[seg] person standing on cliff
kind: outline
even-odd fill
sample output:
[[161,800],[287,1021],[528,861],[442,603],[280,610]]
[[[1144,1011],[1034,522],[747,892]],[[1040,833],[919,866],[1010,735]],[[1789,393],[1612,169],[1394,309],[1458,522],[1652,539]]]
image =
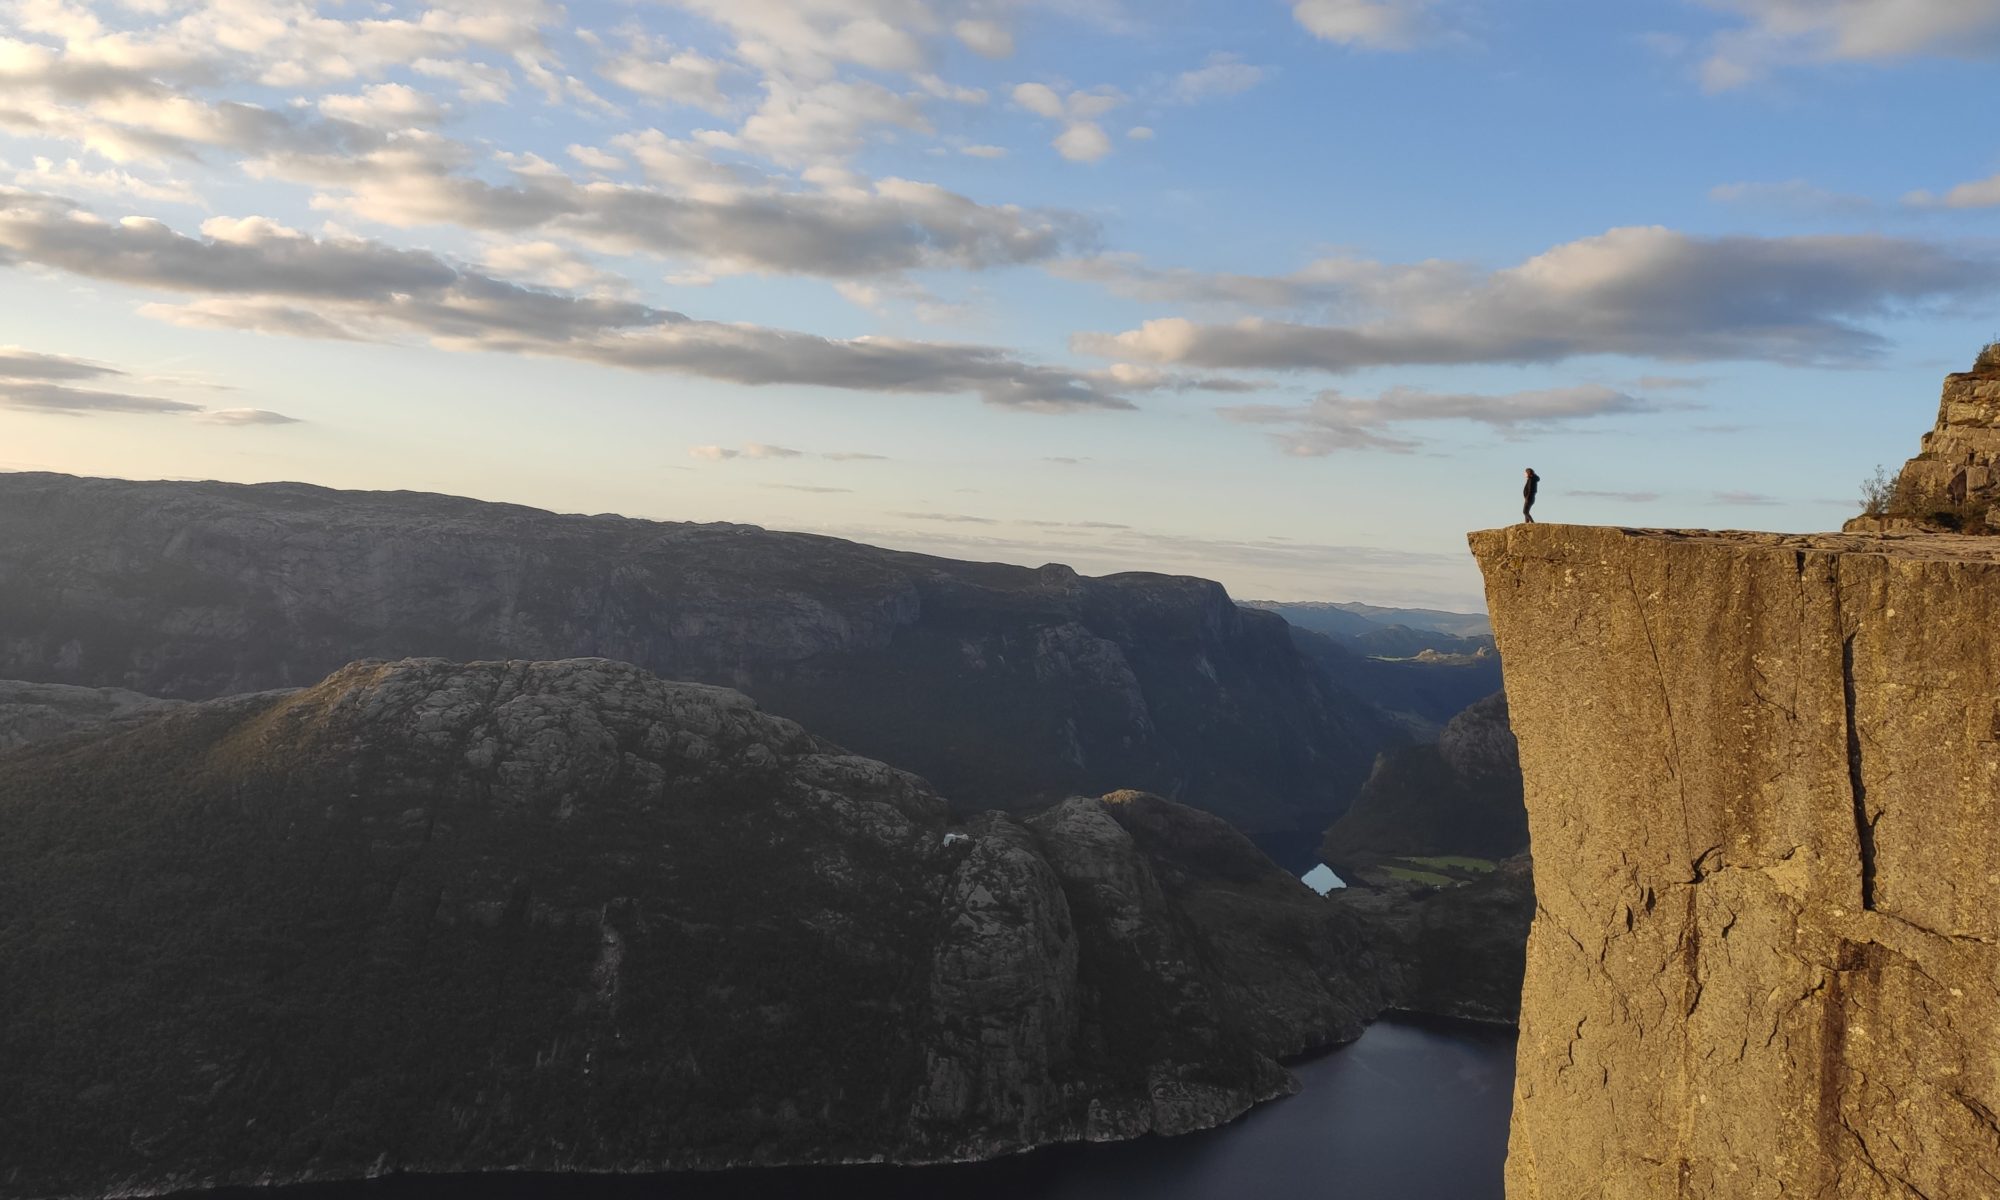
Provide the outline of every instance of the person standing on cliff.
[[1534,523],[1534,519],[1531,513],[1532,508],[1536,500],[1540,478],[1531,467],[1525,469],[1525,481],[1523,493],[1524,503],[1522,512],[1524,521],[1528,523]]

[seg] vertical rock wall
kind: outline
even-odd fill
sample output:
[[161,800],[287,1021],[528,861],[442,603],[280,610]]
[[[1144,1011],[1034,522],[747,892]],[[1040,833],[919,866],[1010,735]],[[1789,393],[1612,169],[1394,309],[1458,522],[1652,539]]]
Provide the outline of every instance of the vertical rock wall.
[[1539,904],[1529,948],[1508,1185],[1512,1200],[1656,1200],[1661,1197],[1969,1198],[2000,1196],[2000,690],[2000,548],[1993,539],[1678,533],[1536,525],[1473,534],[1501,650],[1525,777]]

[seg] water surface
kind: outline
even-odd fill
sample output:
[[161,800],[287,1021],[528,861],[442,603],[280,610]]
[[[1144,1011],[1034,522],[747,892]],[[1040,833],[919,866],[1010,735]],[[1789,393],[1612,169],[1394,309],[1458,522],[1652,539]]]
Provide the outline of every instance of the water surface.
[[1348,1047],[1293,1067],[1305,1088],[1299,1095],[1260,1107],[1230,1126],[1188,1137],[1056,1148],[993,1163],[931,1168],[846,1167],[630,1177],[527,1175],[386,1178],[359,1184],[314,1185],[269,1192],[225,1191],[204,1194],[205,1200],[786,1200],[1210,1200],[1337,1198],[1341,1200],[1500,1200],[1514,1061],[1514,1032],[1460,1023],[1384,1020]]

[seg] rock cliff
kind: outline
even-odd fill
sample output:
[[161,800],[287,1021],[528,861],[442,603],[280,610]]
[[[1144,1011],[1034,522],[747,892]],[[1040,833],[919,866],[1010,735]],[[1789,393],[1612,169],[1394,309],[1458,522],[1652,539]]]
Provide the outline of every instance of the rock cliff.
[[1508,1184],[1511,1200],[1652,1200],[1659,1197],[1991,1197],[2000,1187],[2000,632],[2000,550],[1991,538],[1677,533],[1542,525],[1473,534],[1501,652],[1525,777],[1539,907],[1530,939]]
[[1847,522],[1849,532],[1887,532],[1903,530],[1959,531],[1988,534],[2000,529],[2000,342],[1985,347],[1971,371],[1949,375],[1944,384],[1935,426],[1922,437],[1919,453],[1906,463],[1882,496],[1872,498],[1871,507],[1879,509]]
[[0,678],[123,688],[181,700],[311,684],[352,659],[435,655],[459,660],[603,657],[632,662],[661,675],[733,687],[853,749],[923,775],[969,812],[1136,786],[1218,812],[1253,834],[1284,833],[1305,846],[1348,802],[1389,729],[1377,712],[1299,657],[1279,616],[1240,610],[1215,582],[1137,573],[1090,580],[1056,564],[1036,569],[948,560],[751,527],[572,516],[433,495],[341,492],[297,484],[138,483],[38,474],[0,474]]
[[90,688],[0,680],[0,753],[35,741],[161,710],[177,703],[114,688]]
[[49,739],[0,757],[0,1192],[103,1195],[231,1183],[353,1177],[374,1171],[629,1170],[863,1160],[922,1161],[989,1156],[1054,1141],[1182,1132],[1218,1123],[1293,1086],[1278,1056],[1354,1036],[1381,1004],[1372,963],[1339,916],[1217,818],[1143,793],[1068,800],[1027,820],[992,812],[961,825],[922,779],[846,752],[726,689],[668,681],[607,660],[462,665],[424,660],[354,664],[311,689],[190,704]]

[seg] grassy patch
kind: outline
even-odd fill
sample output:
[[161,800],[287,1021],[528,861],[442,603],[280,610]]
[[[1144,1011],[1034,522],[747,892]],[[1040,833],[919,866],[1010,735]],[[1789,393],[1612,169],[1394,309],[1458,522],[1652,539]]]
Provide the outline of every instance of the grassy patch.
[[1416,867],[1442,871],[1466,871],[1484,874],[1497,869],[1494,860],[1468,856],[1444,856],[1422,857],[1404,856],[1397,860]]
[[1451,885],[1460,882],[1451,877],[1433,872],[1395,866],[1386,866],[1381,869],[1389,877],[1403,881],[1434,885]]

